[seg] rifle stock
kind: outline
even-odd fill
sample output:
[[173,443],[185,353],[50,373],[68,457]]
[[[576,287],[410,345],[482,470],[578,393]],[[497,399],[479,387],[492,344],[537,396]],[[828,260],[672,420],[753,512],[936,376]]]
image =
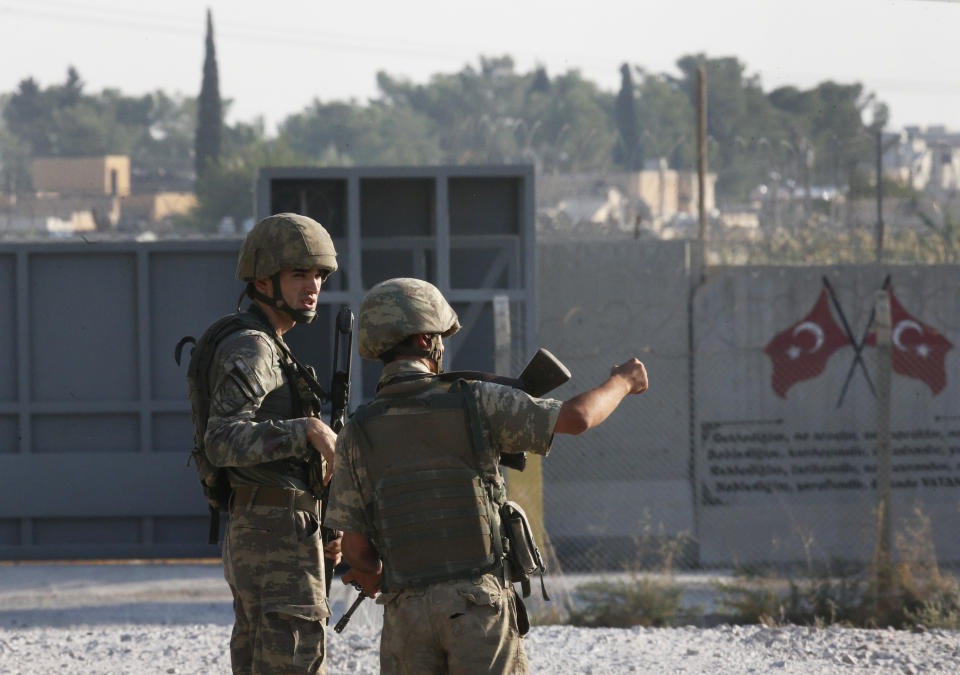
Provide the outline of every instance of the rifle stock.
[[[449,380],[461,379],[486,381],[513,387],[521,390],[534,397],[542,397],[571,379],[571,372],[558,358],[545,348],[538,348],[517,379],[479,371],[450,371],[439,376]],[[520,471],[526,468],[526,453],[500,455],[499,462],[502,466]]]

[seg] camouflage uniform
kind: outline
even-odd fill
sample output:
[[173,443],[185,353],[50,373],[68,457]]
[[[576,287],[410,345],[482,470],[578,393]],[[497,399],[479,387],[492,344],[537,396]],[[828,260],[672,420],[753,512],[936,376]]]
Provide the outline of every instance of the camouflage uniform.
[[[209,372],[210,405],[204,441],[206,458],[215,466],[224,468],[232,490],[229,522],[223,545],[224,574],[234,596],[235,623],[231,639],[231,659],[234,673],[324,673],[325,620],[330,614],[325,592],[323,549],[320,534],[319,503],[308,487],[310,481],[307,459],[317,463],[322,458],[308,443],[306,414],[311,413],[297,388],[304,378],[297,376],[289,350],[266,314],[255,302],[248,311],[262,324],[262,330],[245,328],[227,336],[217,347]],[[289,307],[282,295],[280,273],[286,269],[319,269],[324,278],[337,269],[336,253],[329,233],[316,221],[299,214],[281,213],[261,220],[248,234],[238,257],[237,278],[247,283],[246,295],[288,314],[297,323],[310,323],[317,312]],[[261,295],[254,282],[270,277],[274,296]]]
[[[503,582],[502,574],[490,573],[478,577],[435,583],[422,588],[389,590],[377,599],[384,607],[384,626],[381,641],[381,672],[386,673],[481,673],[496,672],[525,673],[529,668],[517,626],[517,600],[511,584]],[[543,455],[548,453],[562,402],[550,399],[535,399],[516,389],[485,382],[473,382],[488,451],[495,454],[528,451]],[[331,527],[376,538],[368,507],[373,501],[373,488],[366,474],[357,437],[359,431],[355,422],[349,422],[339,436],[337,443],[337,470],[333,480],[327,518]],[[406,389],[416,386],[398,380],[431,372],[420,361],[398,360],[385,366],[377,397],[403,395]],[[437,381],[434,387],[450,386]],[[428,539],[422,546],[431,546]]]
[[[206,454],[215,465],[225,467],[232,487],[257,486],[291,489],[290,496],[301,495],[300,501],[286,506],[256,505],[255,491],[235,492],[223,549],[224,574],[234,596],[235,623],[231,641],[231,656],[234,673],[323,673],[324,621],[330,613],[324,590],[323,558],[317,501],[308,499],[306,459],[318,455],[307,443],[306,420],[297,416],[289,382],[281,366],[281,352],[270,336],[255,330],[242,330],[226,338],[217,350],[211,370],[211,406],[206,438]],[[241,501],[240,494],[251,495]]]

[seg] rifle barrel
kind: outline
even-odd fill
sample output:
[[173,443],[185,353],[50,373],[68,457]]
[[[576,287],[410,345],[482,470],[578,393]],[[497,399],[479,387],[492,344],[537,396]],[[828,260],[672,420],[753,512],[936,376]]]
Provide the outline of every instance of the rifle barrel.
[[343,631],[353,614],[366,597],[365,593],[361,590],[351,606],[337,622],[334,628],[335,632],[340,633]]

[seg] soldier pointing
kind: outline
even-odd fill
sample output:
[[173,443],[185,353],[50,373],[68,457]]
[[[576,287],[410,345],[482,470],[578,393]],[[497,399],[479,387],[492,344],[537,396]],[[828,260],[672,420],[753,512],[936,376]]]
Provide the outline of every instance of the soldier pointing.
[[505,484],[497,469],[499,455],[526,451],[547,455],[554,433],[578,434],[601,423],[627,395],[644,393],[648,385],[644,365],[635,358],[613,369],[604,384],[564,401],[534,398],[517,389],[490,382],[441,378],[444,340],[460,330],[459,318],[437,288],[422,280],[403,278],[384,281],[371,289],[361,305],[358,323],[359,356],[385,363],[374,401],[358,409],[337,440],[338,470],[333,480],[327,517],[330,526],[344,531],[343,555],[352,568],[343,581],[356,581],[385,607],[381,644],[382,673],[524,673],[529,669],[521,638],[529,624],[504,567],[505,546],[499,511],[506,501]]

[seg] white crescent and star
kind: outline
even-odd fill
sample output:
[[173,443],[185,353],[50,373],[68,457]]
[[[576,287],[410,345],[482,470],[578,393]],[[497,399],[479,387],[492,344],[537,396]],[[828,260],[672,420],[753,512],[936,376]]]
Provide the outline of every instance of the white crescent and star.
[[[817,351],[822,347],[824,340],[824,333],[822,327],[815,322],[805,321],[799,324],[794,328],[793,335],[795,338],[802,332],[808,332],[814,335],[815,343],[808,353],[813,353]],[[787,349],[787,354],[791,359],[795,359],[799,357],[801,350],[798,345],[795,344]]]
[[[895,347],[902,351],[908,351],[908,348],[903,345],[901,339],[904,332],[910,330],[918,332],[921,336],[924,334],[923,329],[916,321],[906,319],[897,323],[892,332],[892,341]],[[921,343],[916,346],[916,353],[923,357],[927,356],[929,349],[925,343]]]

